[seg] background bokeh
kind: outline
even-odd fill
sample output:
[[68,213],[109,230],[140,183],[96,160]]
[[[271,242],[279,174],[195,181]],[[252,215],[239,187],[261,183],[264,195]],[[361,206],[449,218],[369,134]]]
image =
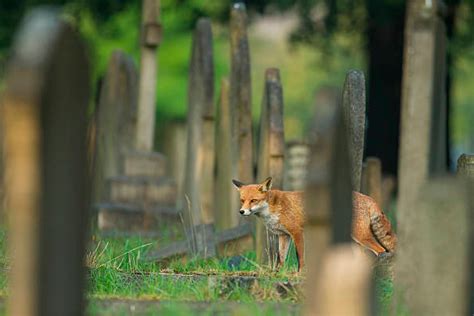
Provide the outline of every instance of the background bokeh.
[[[307,131],[315,105],[315,94],[321,87],[341,87],[347,70],[353,68],[364,69],[368,80],[368,134],[366,154],[382,158],[385,172],[395,174],[397,169],[401,68],[403,48],[403,27],[405,11],[405,0],[258,0],[246,2],[249,12],[249,30],[252,71],[254,121],[258,120],[265,67],[280,67],[284,89],[285,107],[285,130],[287,140],[302,139]],[[161,0],[161,20],[164,30],[164,37],[158,53],[159,65],[157,96],[157,126],[166,121],[185,119],[186,113],[188,66],[193,26],[199,17],[208,16],[213,20],[216,90],[216,102],[221,78],[229,73],[229,49],[228,24],[230,1],[180,0]],[[2,0],[0,6],[0,71],[2,74],[16,28],[27,9],[39,4],[59,5],[64,7],[64,16],[76,26],[88,43],[93,69],[95,93],[112,51],[119,48],[132,55],[137,63],[139,59],[138,41],[141,1],[135,0],[32,0],[28,1]],[[448,90],[450,114],[450,156],[454,162],[460,152],[474,152],[474,107],[474,80],[473,13],[474,1],[448,0],[447,4],[448,62]]]

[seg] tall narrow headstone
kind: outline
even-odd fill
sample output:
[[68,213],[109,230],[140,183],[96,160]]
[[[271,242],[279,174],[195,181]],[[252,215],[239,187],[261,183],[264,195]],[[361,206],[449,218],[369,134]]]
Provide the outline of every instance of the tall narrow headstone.
[[229,98],[230,107],[232,115],[232,124],[233,136],[232,134],[233,149],[232,153],[233,157],[237,161],[236,166],[235,177],[239,180],[245,183],[253,183],[254,179],[253,169],[253,152],[252,129],[251,100],[251,82],[250,59],[249,47],[247,35],[247,15],[244,3],[235,3],[232,7],[230,16],[231,58],[231,68]]
[[407,3],[407,10],[405,32],[405,45],[402,90],[400,146],[398,181],[397,227],[399,240],[399,246],[397,252],[394,304],[402,304],[412,294],[411,290],[414,286],[413,272],[417,269],[418,263],[412,259],[418,254],[411,245],[413,240],[419,238],[419,232],[414,224],[414,206],[420,189],[431,175],[442,173],[445,169],[445,154],[444,133],[440,126],[446,123],[439,115],[445,111],[445,93],[441,92],[446,88],[443,84],[445,73],[439,69],[444,68],[445,58],[439,42],[444,40],[445,34],[440,7],[443,1],[436,1],[414,0]]
[[[285,143],[284,138],[283,113],[283,93],[280,79],[279,70],[275,68],[266,69],[265,76],[265,81],[260,122],[257,176],[258,181],[262,181],[268,177],[273,177],[272,188],[281,190],[283,186],[283,174]],[[257,221],[256,234],[256,242],[257,262],[264,263],[268,263],[274,266],[276,262],[278,250],[277,236],[266,229],[262,221]]]
[[87,199],[88,187],[86,157],[86,116],[89,92],[89,68],[84,44],[75,31],[61,20],[57,12],[50,9],[36,9],[31,12],[23,22],[16,38],[12,56],[7,69],[3,113],[1,117],[3,121],[8,209],[12,211],[10,215],[9,246],[12,257],[8,310],[10,315],[82,315],[84,311],[83,291],[85,283],[84,260],[89,203]]
[[365,83],[365,78],[363,72],[356,70],[352,70],[347,73],[344,85],[342,99],[344,116],[346,124],[348,128],[349,136],[349,145],[351,154],[352,176],[353,191],[360,191],[362,166],[363,159],[365,132],[365,118],[366,106]]
[[191,243],[194,253],[205,257],[215,255],[215,249],[208,249],[206,241],[213,233],[214,216],[213,212],[214,158],[214,99],[214,73],[211,24],[208,19],[202,18],[197,21],[193,39],[191,61],[189,73],[188,110],[186,167],[184,187],[184,192],[189,204],[183,212],[187,236]]
[[142,0],[142,18],[140,34],[140,71],[138,101],[138,113],[135,138],[137,149],[141,151],[152,151],[153,147],[155,124],[156,91],[157,81],[157,49],[161,40],[161,25],[158,21],[160,12],[160,0]]

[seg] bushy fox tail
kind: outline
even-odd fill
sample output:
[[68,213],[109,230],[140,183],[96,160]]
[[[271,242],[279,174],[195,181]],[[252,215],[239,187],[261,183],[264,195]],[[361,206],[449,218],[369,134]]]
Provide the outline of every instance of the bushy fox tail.
[[381,213],[375,213],[371,214],[370,219],[370,223],[371,229],[375,237],[380,244],[389,252],[394,252],[396,247],[397,242],[397,238],[392,229],[390,222],[384,213],[380,212]]

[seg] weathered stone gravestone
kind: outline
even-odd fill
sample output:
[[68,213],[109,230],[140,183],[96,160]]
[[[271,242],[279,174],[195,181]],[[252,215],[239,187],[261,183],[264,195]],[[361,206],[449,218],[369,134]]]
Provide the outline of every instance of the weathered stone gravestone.
[[[125,165],[125,154],[134,149],[136,124],[138,76],[137,71],[132,58],[119,50],[113,52],[110,58],[107,70],[102,82],[99,100],[96,110],[95,132],[96,136],[96,144],[94,164],[94,201],[103,201],[107,196],[104,184],[107,178],[117,176],[123,174]],[[162,167],[157,170],[163,172]]]
[[253,152],[252,129],[251,100],[251,82],[250,59],[249,47],[247,35],[247,17],[245,4],[241,2],[233,4],[231,11],[230,20],[231,72],[230,79],[229,102],[232,115],[233,143],[233,156],[236,161],[235,177],[245,183],[253,183],[254,179],[253,168]]
[[208,239],[213,237],[214,231],[213,194],[214,184],[214,103],[214,71],[211,24],[209,19],[202,18],[197,21],[193,42],[189,74],[187,141],[186,165],[184,189],[184,193],[187,200],[187,208],[183,211],[186,234],[193,254],[205,257],[216,255],[215,246],[208,245]]
[[51,9],[37,9],[32,11],[22,23],[14,44],[13,53],[7,67],[2,118],[3,122],[8,208],[11,212],[10,217],[9,246],[12,256],[8,310],[11,315],[83,315],[84,300],[83,293],[85,278],[83,263],[89,210],[86,147],[87,112],[89,92],[89,67],[84,44],[75,31],[60,19],[59,12]]
[[365,86],[365,78],[363,72],[356,70],[351,70],[346,75],[343,91],[342,100],[344,116],[348,129],[349,137],[349,145],[351,153],[352,178],[353,190],[360,191],[363,156],[365,133],[365,115],[366,109]]
[[[265,81],[260,122],[258,152],[257,178],[260,182],[270,176],[273,178],[272,184],[272,188],[279,189],[283,189],[283,174],[285,145],[284,140],[283,109],[283,91],[280,80],[279,70],[275,68],[266,69],[265,76]],[[277,262],[278,246],[278,238],[289,238],[286,236],[277,236],[266,229],[262,221],[257,220],[256,227],[256,242],[257,262],[270,264],[273,268]]]
[[305,315],[341,315],[345,314],[358,315],[366,315],[370,312],[369,293],[371,276],[370,269],[370,260],[357,250],[354,254],[351,245],[352,197],[352,184],[353,172],[351,166],[351,147],[348,138],[347,116],[343,115],[343,109],[339,106],[320,106],[315,115],[316,119],[312,134],[314,138],[311,148],[311,155],[308,173],[308,182],[305,197],[305,205],[307,217],[307,224],[305,228],[305,243],[312,246],[307,248],[308,274]]
[[443,1],[433,1],[415,0],[407,3],[407,9],[405,33],[405,46],[402,94],[400,140],[400,155],[398,179],[397,231],[399,239],[397,255],[394,304],[402,304],[413,294],[414,282],[413,274],[419,264],[413,260],[418,254],[412,246],[412,241],[419,238],[419,231],[414,224],[417,213],[413,211],[421,188],[432,175],[444,173],[446,168],[445,109],[446,96],[445,91],[445,44],[446,36],[443,18]]

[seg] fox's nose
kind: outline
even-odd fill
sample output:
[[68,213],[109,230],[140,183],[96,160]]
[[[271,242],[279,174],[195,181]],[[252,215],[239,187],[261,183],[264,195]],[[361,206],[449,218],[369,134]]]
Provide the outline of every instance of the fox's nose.
[[241,213],[239,214],[244,214],[245,211],[242,209],[241,208],[239,212]]

